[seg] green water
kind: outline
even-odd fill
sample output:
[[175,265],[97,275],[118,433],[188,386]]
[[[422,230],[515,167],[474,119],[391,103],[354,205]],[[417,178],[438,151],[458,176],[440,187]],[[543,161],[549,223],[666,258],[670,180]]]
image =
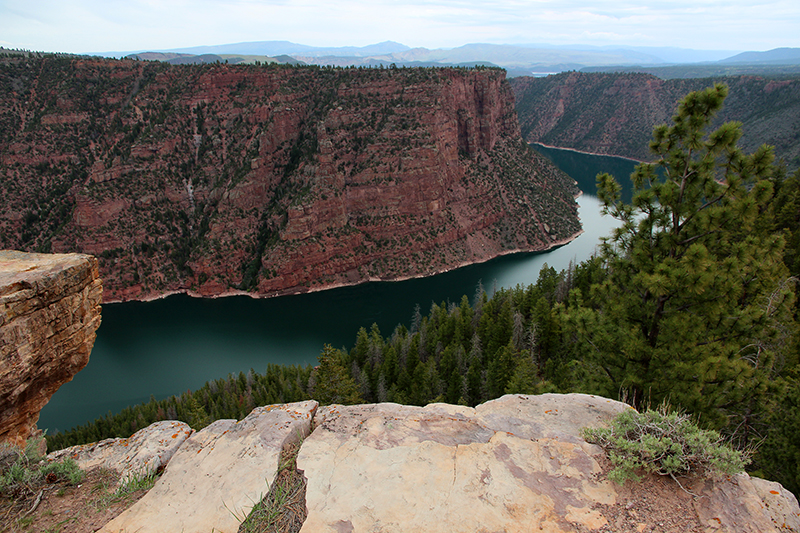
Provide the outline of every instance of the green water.
[[634,162],[619,158],[591,156],[569,151],[536,147],[577,180],[584,193],[579,200],[584,233],[569,244],[548,252],[516,254],[431,277],[400,282],[380,282],[302,295],[259,300],[241,296],[215,299],[197,299],[179,295],[151,302],[132,302],[103,305],[101,325],[89,364],[69,383],[62,386],[41,413],[39,427],[48,429],[49,433],[65,430],[126,406],[146,401],[152,396],[161,398],[199,387],[206,381],[251,369],[262,372],[268,363],[291,364],[314,364],[323,345],[328,342],[336,347],[352,346],[359,327],[377,324],[386,336],[399,323],[410,323],[416,304],[426,313],[432,302],[459,302],[464,293],[472,299],[479,281],[490,294],[493,288],[535,283],[540,269],[545,262],[558,269],[566,268],[570,260],[579,261],[591,255],[601,236],[608,235],[614,220],[600,215],[598,199],[592,195],[597,172],[612,172],[621,182],[633,169]]

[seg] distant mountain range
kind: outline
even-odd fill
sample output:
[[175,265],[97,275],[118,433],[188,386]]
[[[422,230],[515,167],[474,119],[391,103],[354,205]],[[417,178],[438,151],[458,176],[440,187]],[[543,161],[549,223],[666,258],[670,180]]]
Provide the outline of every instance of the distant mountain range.
[[746,52],[721,60],[720,63],[743,63],[750,64],[765,63],[781,65],[792,64],[800,64],[800,48],[779,48],[763,52]]
[[165,50],[131,52],[113,52],[98,55],[119,57],[123,56],[177,63],[201,63],[216,62],[241,63],[270,62],[343,66],[359,66],[376,67],[393,65],[400,66],[497,66],[507,69],[509,77],[549,74],[573,70],[610,71],[647,71],[661,77],[699,77],[715,75],[747,74],[764,70],[780,74],[800,72],[800,48],[781,48],[764,52],[742,52],[726,50],[697,50],[668,47],[589,46],[585,45],[559,46],[543,44],[523,44],[519,45],[474,43],[450,49],[411,48],[400,43],[389,41],[361,47],[316,47],[284,41],[261,41]]

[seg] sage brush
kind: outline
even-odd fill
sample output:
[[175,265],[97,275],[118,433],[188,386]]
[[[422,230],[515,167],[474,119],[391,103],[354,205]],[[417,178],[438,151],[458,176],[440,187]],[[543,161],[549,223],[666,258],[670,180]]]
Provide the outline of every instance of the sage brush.
[[722,439],[719,433],[699,428],[686,413],[667,413],[665,409],[648,410],[642,414],[631,409],[617,415],[609,428],[583,428],[584,439],[605,449],[614,467],[608,478],[622,485],[627,479],[640,480],[637,470],[673,477],[691,475],[722,475],[742,472],[749,461],[749,455],[734,449]]

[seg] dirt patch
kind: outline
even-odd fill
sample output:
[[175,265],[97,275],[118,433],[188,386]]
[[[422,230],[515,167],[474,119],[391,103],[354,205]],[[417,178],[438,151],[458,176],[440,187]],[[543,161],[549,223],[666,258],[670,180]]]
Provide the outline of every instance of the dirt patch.
[[[594,509],[602,513],[609,523],[595,532],[630,533],[704,533],[707,529],[700,522],[693,504],[695,497],[680,488],[674,480],[668,477],[655,475],[647,475],[639,482],[627,481],[623,487],[617,486],[618,497],[615,505],[594,505]],[[606,479],[611,466],[607,458],[599,461],[604,470],[598,475],[598,479]]]
[[[139,500],[148,490],[142,489],[122,495],[115,494],[116,484],[119,474],[98,468],[87,471],[83,482],[76,486],[70,486],[65,483],[48,484],[28,494],[12,499],[4,497],[0,499],[0,532],[5,533],[31,532],[52,533],[59,532],[84,533],[98,531],[109,521]],[[40,502],[36,505],[36,500],[41,492]]]

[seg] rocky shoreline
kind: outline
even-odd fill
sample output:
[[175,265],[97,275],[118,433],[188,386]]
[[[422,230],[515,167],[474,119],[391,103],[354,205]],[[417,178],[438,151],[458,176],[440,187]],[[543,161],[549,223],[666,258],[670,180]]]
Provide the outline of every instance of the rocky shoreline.
[[570,243],[583,234],[585,230],[581,229],[570,237],[552,242],[547,248],[527,250],[520,249],[510,250],[482,260],[477,260],[463,263],[428,274],[387,279],[381,278],[372,278],[351,283],[338,283],[320,287],[314,287],[303,290],[288,290],[277,293],[267,294],[229,289],[214,293],[201,293],[195,290],[183,289],[125,299],[108,298],[103,300],[103,304],[110,304],[132,302],[144,302],[155,301],[181,294],[194,298],[207,298],[212,299],[239,296],[246,296],[256,299],[272,298],[318,292],[345,287],[351,287],[367,283],[378,282],[398,282],[434,276],[468,266],[484,263],[503,256],[526,253],[540,253],[547,252]]

